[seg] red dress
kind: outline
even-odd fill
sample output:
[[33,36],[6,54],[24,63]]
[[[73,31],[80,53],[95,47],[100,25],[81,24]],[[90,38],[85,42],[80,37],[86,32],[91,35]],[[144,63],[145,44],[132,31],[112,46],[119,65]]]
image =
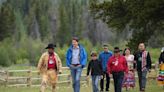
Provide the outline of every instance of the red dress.
[[135,74],[133,70],[133,66],[134,56],[132,55],[128,55],[130,56],[125,56],[126,59],[128,64],[128,68],[129,72],[125,74],[123,83],[123,87],[127,87],[125,88],[131,87],[135,87]]
[[124,79],[123,83],[123,87],[127,87],[125,88],[131,87],[135,87],[135,74],[132,72],[128,73],[126,73]]

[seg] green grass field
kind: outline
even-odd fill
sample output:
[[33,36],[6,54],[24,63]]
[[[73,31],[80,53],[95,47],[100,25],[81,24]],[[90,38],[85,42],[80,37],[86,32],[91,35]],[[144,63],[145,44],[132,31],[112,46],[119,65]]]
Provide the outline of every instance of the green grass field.
[[[39,87],[2,87],[1,85],[0,90],[0,92],[39,92]],[[156,81],[152,80],[148,81],[147,85],[146,92],[164,92],[164,88],[161,86],[157,85]],[[64,84],[66,85],[58,85],[57,90],[57,92],[73,92],[72,89],[71,85],[70,85]],[[92,90],[91,86],[87,86],[87,87],[83,85],[81,85],[81,92],[92,92]],[[129,91],[127,92],[139,92],[138,87],[138,85],[135,85],[137,86],[133,89],[132,89]],[[113,87],[113,82],[110,87],[110,92],[114,92]],[[47,88],[46,92],[51,92],[50,88]],[[126,92],[124,88],[123,91],[124,92]]]
[[[39,87],[5,87],[0,85],[0,92],[39,92]],[[146,92],[164,92],[164,87],[158,85],[156,80],[149,80],[147,83],[147,85]],[[57,92],[73,92],[72,89],[72,85],[68,84],[64,84],[62,85],[58,85],[57,88]],[[81,92],[92,92],[92,88],[91,86],[87,86],[83,84],[81,84]],[[27,69],[30,67],[22,67],[12,66],[13,67],[7,69],[11,70],[9,69],[19,69],[17,70],[23,69]],[[139,92],[138,87],[138,81],[135,83],[137,83],[135,88],[130,90],[131,91],[127,91],[130,92]],[[111,82],[110,88],[110,92],[114,92],[113,82],[112,84]],[[156,71],[149,73],[148,76],[156,76]],[[47,88],[46,92],[51,92],[50,88]],[[123,88],[123,92],[127,92],[125,89],[126,88]],[[68,71],[64,71],[64,73],[68,73]],[[32,69],[35,70],[36,70],[34,66]],[[86,71],[83,71],[84,75]],[[20,76],[20,74],[15,74],[18,75]]]

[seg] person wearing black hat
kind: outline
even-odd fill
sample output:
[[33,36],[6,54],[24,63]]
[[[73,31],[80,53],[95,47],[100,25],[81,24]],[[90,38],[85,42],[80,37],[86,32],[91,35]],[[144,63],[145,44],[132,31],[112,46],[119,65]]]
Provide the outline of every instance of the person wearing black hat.
[[61,71],[62,65],[61,61],[57,53],[54,52],[54,48],[57,46],[53,44],[48,44],[48,46],[44,49],[48,49],[48,51],[42,54],[42,55],[39,61],[38,66],[39,73],[41,74],[42,78],[41,86],[40,91],[41,92],[45,92],[45,87],[46,89],[47,84],[51,84],[52,86],[52,92],[55,92],[57,80],[57,76],[58,72],[59,74],[63,71]]
[[111,75],[112,73],[114,81],[114,86],[115,92],[122,92],[122,84],[124,76],[124,73],[128,73],[128,69],[127,62],[124,56],[123,57],[120,53],[121,50],[117,47],[115,47],[114,50],[114,54],[109,60],[107,66],[107,70],[109,75]]

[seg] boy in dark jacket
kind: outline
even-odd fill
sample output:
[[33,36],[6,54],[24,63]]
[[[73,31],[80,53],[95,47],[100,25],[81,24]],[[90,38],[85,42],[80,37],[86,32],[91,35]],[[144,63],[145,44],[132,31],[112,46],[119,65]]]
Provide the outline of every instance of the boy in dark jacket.
[[89,63],[87,70],[87,77],[88,79],[90,74],[91,74],[92,80],[92,87],[93,85],[92,89],[93,87],[93,92],[99,92],[98,85],[98,83],[100,79],[103,74],[102,66],[100,61],[99,61],[97,57],[97,53],[96,52],[92,52],[91,55],[91,61]]

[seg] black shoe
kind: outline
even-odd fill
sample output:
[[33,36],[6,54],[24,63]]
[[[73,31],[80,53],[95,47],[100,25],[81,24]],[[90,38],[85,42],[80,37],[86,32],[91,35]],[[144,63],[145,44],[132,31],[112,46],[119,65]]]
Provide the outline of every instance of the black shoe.
[[110,89],[106,89],[106,92],[109,92]]

